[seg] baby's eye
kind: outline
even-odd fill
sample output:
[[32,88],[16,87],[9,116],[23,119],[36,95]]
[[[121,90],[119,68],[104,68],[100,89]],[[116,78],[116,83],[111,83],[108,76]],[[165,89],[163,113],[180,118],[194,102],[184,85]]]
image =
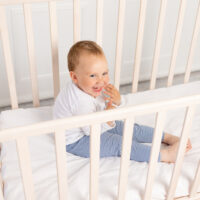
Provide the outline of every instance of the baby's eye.
[[108,74],[108,72],[104,72],[103,75],[104,76]]
[[90,77],[95,77],[95,75],[93,74],[91,74]]

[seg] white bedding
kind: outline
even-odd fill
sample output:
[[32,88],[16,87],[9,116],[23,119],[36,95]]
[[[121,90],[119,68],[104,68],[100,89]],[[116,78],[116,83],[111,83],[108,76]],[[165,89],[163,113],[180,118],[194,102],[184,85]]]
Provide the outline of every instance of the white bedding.
[[[33,137],[29,138],[33,176],[36,196],[36,199],[45,200],[54,200],[58,199],[58,189],[56,176],[55,150],[53,137],[50,133],[49,135]],[[16,147],[14,142],[7,142],[2,145],[1,159],[2,163],[2,174],[4,182],[4,186],[5,200],[24,200],[23,187],[21,181],[19,167],[17,159]],[[190,184],[195,174],[195,170],[200,159],[200,105],[196,110],[195,116],[190,137],[193,147],[191,151],[186,154],[183,165],[181,175],[176,192],[176,196],[183,196],[188,194]],[[69,186],[71,199],[76,200],[89,199],[89,159],[78,157],[66,152]],[[2,112],[0,116],[0,125],[2,129],[29,124],[52,119],[52,107],[35,108],[11,110]],[[200,90],[200,82],[195,82],[185,85],[181,85],[168,88],[163,88],[152,91],[143,92],[136,94],[132,94],[126,95],[127,104],[137,104],[159,100],[173,98],[179,96],[183,96],[187,94],[197,94]],[[99,199],[106,200],[116,199],[118,178],[119,174],[120,158],[106,158],[100,160],[99,187]],[[128,188],[126,196],[128,200],[140,200],[144,190],[148,168],[148,164],[131,161],[129,171],[129,179]],[[174,164],[158,163],[156,174],[156,181],[154,185],[152,195],[153,199],[164,199],[166,196],[166,191],[169,184]],[[169,111],[165,125],[165,131],[176,135],[180,135],[185,110],[178,109],[173,112]],[[136,122],[142,124],[154,126],[154,119],[155,115],[137,117]]]

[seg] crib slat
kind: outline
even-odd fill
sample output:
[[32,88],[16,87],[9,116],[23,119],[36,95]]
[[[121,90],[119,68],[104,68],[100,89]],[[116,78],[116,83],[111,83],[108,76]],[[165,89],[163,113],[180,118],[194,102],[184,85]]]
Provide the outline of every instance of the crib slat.
[[52,54],[52,58],[53,76],[54,94],[54,98],[56,98],[59,92],[60,88],[59,70],[58,50],[58,41],[57,24],[56,6],[56,2],[49,2],[49,11],[50,19],[51,37],[51,42]]
[[119,2],[119,6],[118,23],[117,38],[116,49],[115,66],[115,76],[114,83],[115,87],[119,90],[120,80],[120,76],[121,66],[122,58],[123,40],[123,35],[125,12],[125,6],[126,1],[124,0],[120,0]]
[[200,162],[199,160],[199,164],[196,172],[194,181],[192,185],[191,192],[190,190],[190,195],[191,199],[193,196],[194,198],[196,194],[199,186],[200,184]]
[[90,200],[97,200],[98,198],[98,193],[99,185],[98,181],[99,173],[99,165],[100,147],[100,124],[94,124],[91,126],[90,143]]
[[65,145],[66,147],[65,140],[65,131],[61,130],[56,130],[55,135],[56,154],[57,169],[58,179],[59,194],[60,200],[66,200],[67,198],[68,186],[67,181],[67,177],[66,162],[67,164],[66,157],[66,152]]
[[3,193],[3,183],[1,173],[1,163],[0,166],[0,199],[4,200]]
[[[2,170],[1,166],[2,168],[2,163],[0,161],[0,189],[4,190],[3,189],[3,181],[1,173],[1,168]],[[1,153],[1,149],[0,147],[0,151]],[[0,145],[1,145],[1,144],[0,143]]]
[[160,149],[162,137],[163,130],[165,118],[165,113],[159,112],[158,111],[156,118],[156,125],[155,127],[153,141],[152,146],[150,159],[148,172],[145,192],[144,196],[144,200],[148,200],[151,199],[153,185],[155,176],[156,168],[157,160],[158,162],[158,157]]
[[182,28],[183,24],[185,11],[186,7],[186,0],[181,0],[181,3],[179,13],[177,25],[176,30],[175,38],[172,52],[172,56],[170,66],[168,77],[167,85],[168,87],[172,85],[173,80],[174,76],[174,72],[176,61],[176,60],[178,53],[178,49],[181,37]]
[[2,45],[4,54],[6,69],[7,74],[8,82],[10,97],[11,101],[12,109],[17,109],[18,107],[18,101],[16,89],[16,86],[15,75],[12,60],[11,52],[10,47],[10,43],[8,29],[7,25],[6,20],[5,8],[2,6],[0,6],[0,32],[2,39]]
[[185,73],[184,79],[184,83],[190,82],[189,81],[191,71],[192,65],[194,54],[194,50],[197,42],[199,29],[200,29],[200,2],[199,2],[197,17],[196,19],[195,26],[192,38],[191,46],[190,48],[188,60]]
[[73,0],[73,25],[74,29],[73,27],[74,31],[74,43],[78,42],[80,39],[80,0]]
[[17,4],[32,3],[39,3],[43,2],[58,1],[62,1],[60,0],[1,0],[0,3],[0,5],[6,5],[13,4]]
[[97,44],[101,46],[102,46],[102,42],[103,26],[103,5],[104,1],[102,0],[97,0],[97,12],[96,10],[97,14],[97,23],[96,21],[97,27],[97,31],[96,29],[97,35]]
[[24,9],[25,21],[27,37],[28,50],[29,58],[30,70],[31,76],[32,90],[33,100],[33,104],[36,108],[37,107],[40,105],[39,100],[38,84],[37,81],[37,72],[35,58],[35,53],[34,40],[33,33],[32,22],[31,9],[31,5],[29,4],[24,4]]
[[34,188],[32,174],[31,165],[31,161],[29,151],[28,142],[26,138],[21,138],[16,140],[18,155],[19,158],[21,171],[23,183],[25,195],[25,198],[29,200],[33,200],[35,199]]
[[132,138],[134,133],[133,132],[134,119],[133,118],[129,118],[125,120],[123,134],[122,149],[121,160],[120,169],[120,173],[118,189],[118,200],[122,200],[125,199],[127,185],[128,175],[128,171],[130,160],[130,154],[131,150]]
[[3,193],[3,191],[1,187],[0,189],[0,199],[4,200]]
[[174,168],[170,184],[169,190],[167,196],[167,200],[172,200],[174,197],[175,192],[179,176],[181,168],[182,163],[184,158],[185,149],[187,142],[189,134],[192,124],[193,117],[195,108],[194,104],[193,106],[188,106],[184,121],[182,132],[180,140],[180,144],[179,145]]
[[134,64],[133,80],[132,85],[132,93],[138,92],[137,91],[138,87],[139,75],[140,66],[141,62],[142,48],[143,40],[144,30],[145,20],[146,12],[147,0],[140,1],[141,3],[140,7],[140,11],[138,27],[137,39],[136,46]]
[[159,23],[157,32],[156,43],[154,54],[152,70],[150,84],[150,90],[155,89],[156,79],[157,70],[158,66],[160,52],[162,39],[163,31],[164,22],[166,10],[167,4],[167,0],[162,0],[161,3],[161,5],[159,17]]

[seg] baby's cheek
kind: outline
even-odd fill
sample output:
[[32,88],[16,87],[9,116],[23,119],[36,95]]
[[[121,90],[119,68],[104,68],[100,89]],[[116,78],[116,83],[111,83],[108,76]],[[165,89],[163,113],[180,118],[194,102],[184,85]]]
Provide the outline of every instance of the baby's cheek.
[[110,80],[108,75],[105,80],[106,85],[110,83],[109,82]]

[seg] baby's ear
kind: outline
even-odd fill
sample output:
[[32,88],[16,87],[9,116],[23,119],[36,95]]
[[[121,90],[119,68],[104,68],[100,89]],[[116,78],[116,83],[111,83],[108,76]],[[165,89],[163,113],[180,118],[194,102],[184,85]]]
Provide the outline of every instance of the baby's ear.
[[73,71],[68,72],[70,73],[70,76],[73,82],[76,83],[77,83],[77,77],[75,72]]

